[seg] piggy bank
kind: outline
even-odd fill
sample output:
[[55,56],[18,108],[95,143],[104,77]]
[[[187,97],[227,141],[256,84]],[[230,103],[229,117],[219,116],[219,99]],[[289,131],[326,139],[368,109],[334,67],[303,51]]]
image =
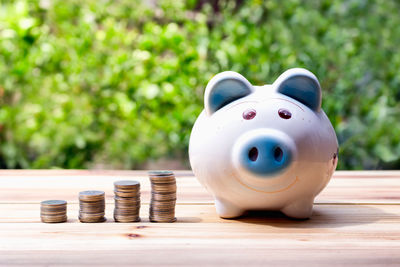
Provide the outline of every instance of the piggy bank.
[[251,210],[277,210],[290,217],[303,219],[311,216],[314,199],[328,183],[337,165],[338,157],[338,144],[335,132],[327,116],[321,108],[321,88],[317,77],[307,70],[299,68],[286,70],[272,85],[254,86],[240,74],[230,71],[219,73],[211,79],[205,90],[204,109],[196,120],[191,133],[189,145],[190,164],[195,175],[203,186],[214,196],[217,214],[223,218],[236,218]]

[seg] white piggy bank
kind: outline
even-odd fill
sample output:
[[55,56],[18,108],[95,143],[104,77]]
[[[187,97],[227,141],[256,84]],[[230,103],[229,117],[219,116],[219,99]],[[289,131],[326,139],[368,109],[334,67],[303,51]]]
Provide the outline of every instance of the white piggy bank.
[[335,132],[328,118],[321,108],[321,87],[315,75],[305,69],[295,68],[284,72],[272,85],[254,86],[241,75],[230,71],[221,73],[213,77],[206,87],[204,102],[205,107],[196,121],[191,134],[189,148],[189,155],[193,173],[214,197],[217,212],[221,218],[232,218],[240,216],[250,210],[277,210],[292,218],[307,218],[311,216],[314,198],[328,183],[337,165],[338,155],[338,144]]

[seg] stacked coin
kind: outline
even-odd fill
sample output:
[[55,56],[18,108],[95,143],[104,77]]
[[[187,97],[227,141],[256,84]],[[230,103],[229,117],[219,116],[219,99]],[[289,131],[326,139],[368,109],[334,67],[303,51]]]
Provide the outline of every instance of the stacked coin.
[[67,202],[63,200],[47,200],[41,202],[41,221],[45,223],[57,223],[66,222],[67,220]]
[[83,191],[79,193],[79,204],[80,202],[79,219],[80,221],[86,223],[92,223],[103,222],[107,219],[104,217],[105,213],[105,193],[102,191]]
[[151,183],[152,192],[151,193],[151,199],[149,213],[149,218],[151,222],[172,222],[176,221],[175,215],[176,193],[176,182],[175,177],[173,172],[169,171],[153,171],[149,172],[149,176]]
[[121,180],[123,181],[118,181],[114,183],[114,191],[115,195],[114,200],[115,200],[114,219],[117,222],[136,222],[140,221],[139,213],[140,209],[140,183],[136,181]]

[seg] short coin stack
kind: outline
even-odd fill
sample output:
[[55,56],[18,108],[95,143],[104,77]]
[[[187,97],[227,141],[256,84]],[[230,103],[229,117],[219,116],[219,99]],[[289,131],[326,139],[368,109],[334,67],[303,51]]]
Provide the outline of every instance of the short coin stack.
[[89,190],[91,191],[83,191],[79,193],[79,201],[80,205],[79,216],[79,220],[84,223],[92,223],[103,222],[107,219],[104,217],[105,213],[105,193],[102,191],[95,191]]
[[172,222],[176,221],[175,215],[176,193],[176,182],[175,177],[173,172],[169,171],[149,171],[149,176],[151,183],[151,199],[149,213],[149,218],[151,222]]
[[115,202],[114,217],[115,222],[136,222],[140,221],[139,213],[140,209],[140,183],[136,181],[122,180],[123,181],[118,181],[114,183],[114,191],[115,196],[114,198]]
[[57,223],[66,222],[67,220],[67,202],[63,200],[47,200],[41,202],[41,221],[45,223]]

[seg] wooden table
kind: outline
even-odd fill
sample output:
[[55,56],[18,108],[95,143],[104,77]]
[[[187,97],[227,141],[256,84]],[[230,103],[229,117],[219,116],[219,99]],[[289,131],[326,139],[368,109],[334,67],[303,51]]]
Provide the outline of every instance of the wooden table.
[[[220,219],[216,214],[211,196],[205,191],[189,171],[177,171],[178,199],[176,210],[178,222],[161,224],[148,222],[149,182],[145,171],[95,171],[73,170],[29,171],[1,170],[0,175],[0,265],[116,265],[218,265],[323,266],[400,266],[400,172],[336,172],[328,187],[316,198],[312,219],[299,221],[286,218],[278,212],[253,213],[248,217],[235,220]],[[112,218],[113,206],[113,181],[126,178],[140,180],[142,187],[141,223],[114,223]],[[87,224],[78,222],[78,192],[86,189],[97,189],[106,191],[106,209],[107,223]],[[46,224],[40,222],[39,212],[40,208],[39,202],[47,199],[63,199],[68,201],[68,223]]]

